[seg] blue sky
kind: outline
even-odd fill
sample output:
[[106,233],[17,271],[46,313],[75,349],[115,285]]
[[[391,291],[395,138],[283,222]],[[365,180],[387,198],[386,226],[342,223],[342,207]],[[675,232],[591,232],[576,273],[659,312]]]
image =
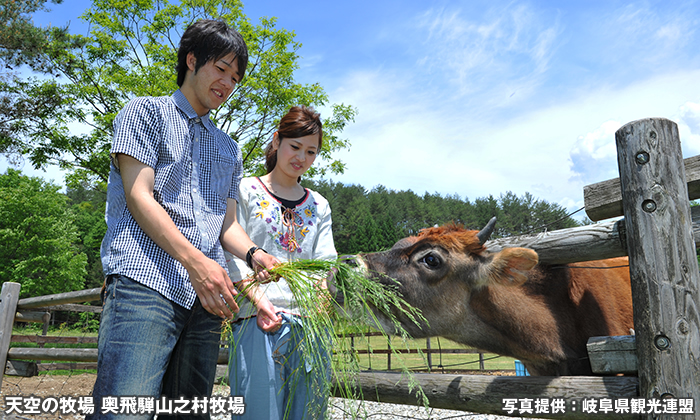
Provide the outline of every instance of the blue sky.
[[[480,1],[357,0],[353,2],[252,0],[244,1],[246,14],[255,23],[261,15],[278,17],[278,26],[295,32],[302,58],[295,78],[302,83],[319,82],[330,96],[330,102],[354,105],[359,111],[356,121],[343,132],[353,146],[339,157],[348,165],[345,174],[329,176],[335,181],[371,188],[380,184],[395,190],[436,193],[473,199],[511,191],[521,196],[526,192],[574,211],[583,206],[583,186],[618,176],[614,132],[625,123],[648,117],[665,117],[678,123],[684,157],[700,154],[700,33],[700,1]],[[77,32],[81,27],[77,16],[90,5],[90,1],[66,0],[63,5],[50,5],[52,12],[35,17],[36,24],[65,24],[69,19]],[[61,183],[61,173],[52,170],[37,174]],[[23,170],[34,175],[27,163]]]

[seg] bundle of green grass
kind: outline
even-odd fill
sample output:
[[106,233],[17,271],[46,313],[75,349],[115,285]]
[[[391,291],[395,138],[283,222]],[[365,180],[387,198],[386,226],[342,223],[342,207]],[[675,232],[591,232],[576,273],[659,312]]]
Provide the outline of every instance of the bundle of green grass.
[[[360,388],[354,386],[356,377],[361,370],[359,360],[349,342],[341,336],[346,332],[367,331],[369,326],[378,326],[377,311],[383,314],[382,318],[390,322],[393,336],[398,337],[407,350],[409,336],[397,318],[398,314],[417,324],[426,322],[419,310],[408,304],[401,295],[396,281],[385,276],[382,282],[372,280],[367,273],[356,269],[340,260],[298,260],[293,262],[283,263],[268,271],[271,275],[285,278],[298,304],[304,327],[304,337],[299,344],[303,353],[311,364],[329,364],[328,355],[333,355],[331,362],[331,374],[326,383],[318,384],[320,392],[334,392],[347,400],[362,401],[363,397]],[[405,365],[401,364],[399,368],[416,394],[418,402],[427,407],[428,399]],[[355,419],[366,416],[363,404],[352,403],[343,408]],[[324,286],[329,277],[333,294]],[[395,346],[389,346],[392,352],[398,352]],[[382,334],[389,335],[379,329]]]

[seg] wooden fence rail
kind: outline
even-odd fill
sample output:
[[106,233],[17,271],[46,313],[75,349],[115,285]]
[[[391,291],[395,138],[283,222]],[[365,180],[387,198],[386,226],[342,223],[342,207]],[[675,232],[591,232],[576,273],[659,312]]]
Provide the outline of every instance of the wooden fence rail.
[[[503,404],[504,399],[539,399],[551,401],[561,399],[569,402],[585,398],[594,399],[608,398],[613,399],[629,399],[638,397],[638,382],[636,377],[539,377],[436,374],[415,373],[411,379],[416,380],[429,399],[430,407],[490,414],[504,415]],[[399,404],[419,405],[415,392],[416,387],[409,384],[407,378],[399,373],[365,372],[358,375],[354,383],[349,385],[365,400]],[[550,419],[594,419],[599,417],[584,413],[579,409],[574,411],[569,406],[565,413],[525,413],[516,411],[512,415],[518,417],[532,417]],[[631,419],[639,416],[629,414],[605,415],[604,419]],[[336,387],[335,396],[343,397],[343,390]]]

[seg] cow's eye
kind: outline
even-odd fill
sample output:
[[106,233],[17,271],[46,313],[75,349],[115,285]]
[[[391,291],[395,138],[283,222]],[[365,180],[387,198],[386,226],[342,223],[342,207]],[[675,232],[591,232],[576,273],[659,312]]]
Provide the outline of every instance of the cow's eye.
[[425,264],[429,267],[432,268],[437,268],[441,263],[441,261],[439,257],[433,254],[426,254],[420,261]]

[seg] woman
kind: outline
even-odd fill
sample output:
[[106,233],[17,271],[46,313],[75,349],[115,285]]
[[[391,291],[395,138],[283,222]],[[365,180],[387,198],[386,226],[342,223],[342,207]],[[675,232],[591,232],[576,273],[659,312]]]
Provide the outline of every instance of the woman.
[[[255,262],[258,249],[254,247],[247,254],[247,261],[231,257],[229,261],[230,274],[238,289],[248,299],[241,303],[238,318],[233,324],[229,369],[229,377],[232,396],[243,396],[246,407],[245,415],[235,418],[266,419],[310,419],[323,418],[327,407],[330,360],[327,354],[317,351],[324,347],[316,337],[304,330],[304,321],[287,282],[283,278],[276,282],[259,285],[246,280]],[[278,130],[266,150],[266,176],[245,178],[240,183],[238,210],[238,222],[256,244],[281,261],[291,261],[299,259],[335,259],[337,255],[333,241],[331,226],[331,213],[327,200],[319,194],[300,185],[300,178],[312,165],[322,146],[322,125],[319,114],[309,107],[294,107],[281,119]],[[304,347],[316,349],[312,352],[303,351]]]

